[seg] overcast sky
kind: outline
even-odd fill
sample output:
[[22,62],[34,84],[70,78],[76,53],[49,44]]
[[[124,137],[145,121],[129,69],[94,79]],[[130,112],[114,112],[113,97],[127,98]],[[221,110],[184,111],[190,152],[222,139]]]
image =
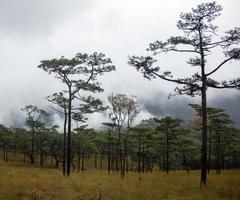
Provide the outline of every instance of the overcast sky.
[[[117,70],[101,77],[103,87],[106,91],[101,95],[104,100],[112,92],[125,93],[138,96],[140,102],[162,102],[166,105],[174,105],[178,98],[168,101],[167,96],[175,86],[159,80],[147,81],[132,67],[127,64],[127,55],[145,55],[149,43],[154,41],[167,39],[170,35],[181,35],[176,26],[180,12],[187,12],[198,4],[209,1],[202,0],[95,0],[0,0],[0,86],[0,109],[0,122],[11,126],[17,121],[21,121],[22,115],[20,109],[26,105],[31,104],[46,108],[49,103],[43,98],[59,90],[61,84],[58,80],[37,68],[41,60],[55,58],[62,56],[69,58],[74,57],[76,53],[81,52],[91,53],[95,51],[102,52],[112,59]],[[240,0],[220,0],[216,2],[223,6],[223,13],[216,21],[220,33],[239,25]],[[160,65],[165,69],[171,69],[176,76],[182,76],[186,73],[191,72],[192,68],[185,63],[187,57],[182,56],[164,55],[161,59]],[[234,62],[219,71],[214,78],[221,80],[235,77],[240,74],[239,63]],[[227,94],[232,94],[232,91],[216,92],[211,91],[209,98],[221,97]],[[94,128],[100,124],[99,115],[95,115],[90,119],[90,123]],[[210,66],[219,63],[220,55],[211,56]],[[140,118],[152,116],[147,111],[143,111]],[[166,112],[171,114],[172,110],[168,112],[165,107]]]

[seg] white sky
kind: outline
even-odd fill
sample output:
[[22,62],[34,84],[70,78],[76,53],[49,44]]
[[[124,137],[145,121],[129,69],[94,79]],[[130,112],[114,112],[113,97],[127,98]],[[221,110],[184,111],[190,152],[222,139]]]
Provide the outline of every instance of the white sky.
[[[161,98],[167,101],[168,93],[172,92],[173,85],[159,80],[149,81],[143,79],[141,74],[137,73],[135,69],[127,64],[127,55],[142,55],[147,54],[145,50],[150,42],[167,39],[171,35],[181,35],[176,26],[180,13],[189,11],[193,7],[200,3],[209,1],[200,0],[88,0],[0,0],[0,86],[1,97],[0,102],[0,123],[11,124],[11,121],[17,121],[21,119],[12,119],[18,111],[17,117],[22,118],[20,108],[32,103],[46,108],[48,103],[43,98],[60,89],[61,83],[36,67],[42,59],[60,58],[60,56],[73,57],[77,52],[90,53],[97,51],[105,53],[107,57],[112,58],[117,70],[101,78],[105,91],[102,95],[103,100],[112,92],[126,93],[137,96],[141,99],[150,99],[152,95],[161,94]],[[215,21],[219,26],[220,33],[239,25],[240,0],[219,0],[216,2],[223,6],[222,15]],[[185,64],[187,57],[164,55],[160,63],[163,68],[172,70],[176,75],[180,76],[191,71],[192,67]],[[233,61],[232,64],[218,72],[215,77],[221,80],[235,77],[240,74],[239,63]],[[90,121],[93,127],[99,124],[99,115],[95,115]],[[218,58],[222,56],[211,56],[210,66],[219,63]],[[210,99],[217,95],[221,95],[222,91],[213,93],[211,90]],[[149,116],[145,111],[142,117]]]

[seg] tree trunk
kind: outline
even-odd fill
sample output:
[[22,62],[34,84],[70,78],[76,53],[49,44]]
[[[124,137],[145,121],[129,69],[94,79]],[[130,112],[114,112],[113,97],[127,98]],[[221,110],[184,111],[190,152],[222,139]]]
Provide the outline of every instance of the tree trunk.
[[140,134],[139,136],[138,140],[139,138],[138,143],[138,172],[140,175],[141,171],[141,143]]
[[166,156],[165,154],[166,160],[166,172],[168,175],[169,171],[169,131],[167,126],[166,133]]
[[108,136],[108,172],[110,175],[110,169],[111,171],[110,166],[111,152],[110,149],[111,151],[111,133],[109,129]]
[[112,172],[115,173],[115,150],[113,147],[112,152],[113,152],[112,155],[112,159],[111,164]]
[[81,170],[84,171],[84,166],[85,156],[84,149],[82,152],[82,163]]
[[220,155],[220,136],[219,132],[216,132],[216,138],[217,136],[216,141],[217,139],[216,144],[216,173],[219,174],[220,174],[221,168],[221,163],[220,158],[221,160]]
[[126,157],[126,171],[128,174],[129,170],[129,157],[127,152]]
[[29,157],[30,157],[31,164],[35,164],[35,160],[34,149],[34,140],[35,128],[35,124],[36,123],[32,122],[32,127],[31,142],[31,153]]
[[118,163],[119,160],[118,155],[119,157],[118,148],[118,143],[116,146],[114,158],[115,158],[115,170],[118,174],[119,166],[119,161]]
[[100,163],[100,170],[102,170],[103,160],[103,152],[101,152]]
[[77,163],[78,173],[80,170],[80,162],[81,156],[80,158],[80,153],[78,153],[78,165]]
[[6,144],[4,142],[3,147],[3,161],[6,162]]
[[40,137],[40,167],[42,167],[44,163],[43,150],[43,143],[42,139],[43,141],[42,137],[42,133],[39,134],[41,134]]
[[179,141],[177,135],[174,133],[177,143],[179,146],[181,150],[183,158],[183,162],[186,170],[189,174],[189,169],[186,157],[185,152],[183,147],[182,142]]
[[119,170],[119,163],[120,165],[120,171],[122,171],[122,166],[123,168],[122,163],[123,165],[122,159],[122,155],[121,140],[121,131],[119,127],[118,128],[118,137],[119,135],[118,140],[118,149],[119,153],[118,151],[119,155],[119,159],[117,160],[119,160],[117,166],[117,173]]
[[23,161],[25,164],[26,160],[26,148],[24,143],[24,146],[23,157]]
[[97,164],[97,160],[98,156],[96,152],[95,154],[95,169],[99,168],[98,167]]
[[[208,141],[209,139],[209,143],[208,154],[208,170],[207,168],[208,174],[209,174],[211,166],[211,152],[212,148],[211,144],[211,140],[209,137]],[[209,131],[209,133],[210,133],[210,132]]]
[[142,151],[142,163],[141,170],[143,174],[145,170],[145,151],[144,146],[143,144]]
[[67,126],[67,109],[65,105],[64,110],[64,131],[63,146],[63,174],[65,177],[66,173],[66,142]]
[[126,162],[127,148],[127,142],[125,138],[124,143],[124,149],[123,162],[122,166],[121,175],[123,178],[125,175]]
[[221,169],[224,170],[225,168],[224,156],[224,152],[222,150],[221,152],[221,148],[220,146],[221,157]]
[[131,170],[133,173],[134,165],[134,156],[132,151],[131,158]]
[[59,167],[59,160],[57,156],[54,156],[55,160],[55,168],[58,169]]
[[71,166],[71,116],[72,110],[71,112],[72,106],[72,101],[71,86],[71,82],[69,85],[69,92],[68,107],[68,131],[67,146],[67,176],[71,175],[70,174]]
[[206,185],[207,175],[207,104],[206,89],[207,91],[206,83],[207,79],[205,73],[205,67],[204,54],[202,37],[201,28],[200,26],[198,31],[199,33],[199,42],[201,57],[201,75],[202,79],[201,94],[201,101],[202,117],[201,115],[202,123],[202,139],[201,158],[201,179],[200,184],[202,185]]

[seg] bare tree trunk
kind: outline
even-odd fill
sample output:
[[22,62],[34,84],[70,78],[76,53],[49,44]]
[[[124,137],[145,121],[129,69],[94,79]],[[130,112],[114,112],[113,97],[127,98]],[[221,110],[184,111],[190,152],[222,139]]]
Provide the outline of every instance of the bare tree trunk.
[[133,173],[134,165],[134,156],[132,151],[131,158],[131,170]]
[[[161,158],[160,153],[159,151],[158,160],[158,170],[160,173],[161,169]],[[163,166],[163,168],[164,168],[164,167]]]
[[6,144],[4,142],[3,147],[3,161],[6,162]]
[[35,160],[34,149],[34,140],[35,128],[35,124],[36,123],[32,122],[32,126],[31,141],[31,152],[29,156],[30,158],[31,164],[35,164]]
[[96,152],[95,155],[95,169],[99,168],[98,167],[97,162],[98,156]]
[[115,161],[115,171],[118,173],[119,166],[117,165],[119,164],[118,161],[118,154],[119,156],[118,151],[118,146],[116,146],[115,151],[114,157]]
[[51,154],[51,166],[53,166],[53,156]]
[[178,139],[177,135],[174,133],[177,143],[179,146],[181,150],[183,158],[183,162],[186,170],[189,174],[189,169],[186,157],[184,149],[182,144]]
[[119,159],[117,167],[117,173],[119,170],[119,163],[120,165],[120,171],[122,171],[123,164],[122,159],[122,155],[121,140],[121,132],[119,126],[118,128],[118,137],[119,135],[118,142],[118,147],[119,153],[118,151],[119,155]]
[[71,168],[71,116],[72,110],[71,112],[72,106],[72,101],[71,86],[71,82],[69,85],[69,92],[68,107],[68,131],[67,146],[67,176],[71,175],[70,174]]
[[63,146],[63,174],[65,177],[66,173],[66,142],[67,126],[67,109],[68,108],[64,107],[64,131]]
[[219,174],[220,174],[221,168],[221,163],[220,158],[221,160],[220,155],[220,135],[217,131],[216,133],[216,138],[217,136],[216,141],[217,139],[216,144],[216,173]]
[[165,154],[166,160],[166,172],[168,175],[169,171],[169,134],[168,130],[169,131],[167,126],[166,133],[166,156]]
[[129,170],[129,157],[127,152],[126,157],[126,171],[128,174]]
[[112,152],[113,152],[112,155],[112,159],[111,164],[112,172],[115,173],[115,150],[113,147]]
[[24,146],[23,159],[24,164],[26,161],[26,148],[24,143]]
[[201,158],[201,179],[200,184],[202,185],[206,185],[207,177],[207,104],[206,89],[207,91],[206,82],[205,67],[204,54],[202,37],[201,28],[200,26],[198,31],[199,33],[199,42],[201,57],[201,74],[202,78],[201,95],[202,117],[201,115],[202,123],[202,139]]
[[59,167],[59,160],[57,156],[56,155],[54,156],[55,160],[55,168],[58,169]]
[[124,148],[123,163],[121,172],[121,176],[124,177],[125,175],[126,162],[127,150],[127,139],[125,139],[124,142]]
[[224,152],[222,150],[221,152],[221,148],[220,146],[221,157],[221,169],[224,170],[225,168],[224,156]]
[[100,170],[102,170],[103,160],[103,152],[101,152],[100,163]]
[[143,145],[142,150],[142,163],[141,170],[143,174],[145,170],[145,150]]
[[209,174],[211,166],[211,155],[212,151],[211,153],[212,147],[211,140],[209,137],[208,141],[209,139],[209,143],[208,154],[208,170],[207,168],[208,174]]
[[7,163],[8,161],[8,148],[6,146],[5,153],[6,154],[5,157]]
[[230,156],[228,151],[227,153],[227,167],[229,171],[230,169]]
[[141,171],[141,140],[139,135],[139,137],[138,140],[139,138],[138,143],[138,172],[140,175]]
[[81,157],[79,152],[78,154],[78,165],[77,163],[78,173],[80,170],[80,161]]
[[111,133],[109,129],[108,134],[108,173],[110,174],[111,169],[110,168],[110,164],[111,160],[110,162],[111,156]]
[[41,134],[40,137],[40,167],[42,167],[44,163],[43,150],[43,144],[42,133],[39,134]]
[[81,170],[84,171],[84,166],[85,162],[84,164],[85,158],[85,153],[83,149],[82,154],[82,165]]
[[47,154],[45,154],[44,159],[44,163],[46,166],[48,158]]

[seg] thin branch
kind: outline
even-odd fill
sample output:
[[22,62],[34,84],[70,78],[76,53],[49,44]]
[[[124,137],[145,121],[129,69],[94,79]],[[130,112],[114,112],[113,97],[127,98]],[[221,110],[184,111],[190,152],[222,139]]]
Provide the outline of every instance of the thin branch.
[[57,109],[52,106],[49,106],[49,107],[62,114],[65,115],[65,113],[64,112]]
[[226,88],[231,89],[235,89],[240,88],[240,84],[232,85],[224,85],[220,86],[216,85],[212,85],[208,83],[207,82],[207,86],[212,88],[221,89],[228,89]]
[[206,76],[208,76],[212,74],[222,67],[224,64],[231,60],[235,58],[235,56],[233,56],[225,60],[220,64],[217,66],[219,67],[217,67],[212,71],[206,74]]
[[227,40],[224,40],[216,42],[206,44],[206,46],[218,45],[222,45],[221,44],[229,41],[229,39],[225,39]]
[[190,85],[188,86],[196,87],[200,89],[200,87],[198,85],[187,82],[180,80],[176,79],[172,79],[166,78],[166,77],[159,74],[146,67],[145,68],[144,66],[145,70],[149,71],[155,75],[156,76],[164,80],[180,84]]
[[[92,68],[90,76],[88,79],[88,80],[85,81],[86,84],[89,83],[89,82],[92,78],[94,74],[94,67],[92,64]],[[72,95],[76,95],[75,94],[82,88],[78,87],[72,92]],[[74,97],[75,97],[76,96],[74,96]]]
[[182,52],[195,53],[201,54],[199,53],[201,52],[194,50],[180,50],[176,49],[172,49],[168,51]]

